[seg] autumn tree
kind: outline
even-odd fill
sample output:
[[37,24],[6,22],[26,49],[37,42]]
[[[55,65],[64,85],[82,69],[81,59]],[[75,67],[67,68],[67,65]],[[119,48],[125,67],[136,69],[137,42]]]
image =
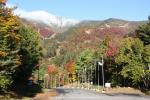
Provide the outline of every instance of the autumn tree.
[[8,8],[5,6],[6,2],[6,0],[0,0],[0,90],[4,91],[5,90],[13,84],[11,83],[17,82],[15,81],[24,80],[19,82],[25,82],[24,79],[27,80],[27,79],[32,73],[33,69],[37,69],[35,67],[38,63],[41,53],[41,48],[39,38],[39,33],[36,32],[31,28],[23,25],[17,16],[13,15],[13,9],[15,8]]
[[107,33],[105,36],[103,41],[101,42],[100,47],[100,48],[104,48],[101,50],[104,57],[104,64],[105,68],[104,66],[105,76],[105,81],[110,82],[112,82],[113,85],[116,85],[117,83],[117,79],[116,75],[117,71],[115,60],[115,57],[118,53],[119,46],[120,44],[120,39],[122,38],[117,36],[119,35],[114,35],[114,33]]
[[19,30],[19,26],[20,22],[18,21],[18,17],[14,16],[12,12],[12,9],[5,7],[6,0],[0,0],[0,90],[6,89],[12,82],[12,78],[11,76],[13,72],[14,74],[15,69],[21,64],[20,57],[20,55],[18,54],[20,47],[21,36],[18,32]]
[[[121,45],[119,49],[119,52],[116,58],[115,57],[115,61],[118,65],[118,66],[121,70],[120,69],[120,74],[121,74],[128,84],[126,85],[133,86],[139,86],[141,82],[142,83],[145,82],[144,78],[142,77],[147,77],[147,78],[150,76],[145,76],[144,72],[146,67],[148,66],[144,59],[147,58],[149,59],[150,55],[147,53],[144,52],[148,52],[150,51],[145,51],[148,49],[144,47],[143,43],[140,39],[136,38],[126,37],[128,38],[124,38],[121,42]],[[145,53],[145,57],[144,55]]]
[[51,86],[52,87],[56,87],[56,86],[59,81],[57,83],[56,79],[58,78],[58,73],[59,71],[57,67],[53,65],[48,65],[48,69],[49,79],[48,79],[44,81],[49,81],[49,83]]
[[58,70],[57,67],[53,66],[54,65],[49,65],[47,70],[48,72],[48,74],[57,74]]
[[107,33],[105,36],[103,41],[102,42],[103,47],[104,49],[103,54],[107,57],[113,57],[117,54],[119,45],[120,45],[120,39],[122,38],[116,35],[113,34],[115,33]]
[[75,62],[71,60],[72,61],[70,61],[65,65],[65,69],[66,69],[68,73],[70,78],[71,78],[72,81],[75,81],[76,77],[76,67]]

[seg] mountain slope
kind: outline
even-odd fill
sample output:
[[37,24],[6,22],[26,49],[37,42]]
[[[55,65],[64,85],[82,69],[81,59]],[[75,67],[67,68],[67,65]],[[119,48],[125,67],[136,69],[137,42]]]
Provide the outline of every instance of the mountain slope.
[[56,37],[56,39],[63,41],[64,40],[67,38],[69,38],[69,36],[74,35],[80,33],[80,35],[86,34],[87,35],[93,35],[92,37],[94,36],[98,38],[102,38],[103,36],[104,35],[108,33],[113,33],[111,34],[115,33],[117,35],[123,36],[130,33],[134,34],[134,30],[140,25],[146,22],[144,21],[129,21],[118,19],[110,18],[110,19],[98,21],[94,21],[90,20],[82,21],[78,24],[66,31],[61,34],[58,34]]
[[43,43],[43,47],[45,51],[45,52],[44,56],[51,59],[48,60],[52,61],[58,58],[62,58],[62,60],[65,54],[67,56],[71,54],[76,55],[83,51],[85,49],[98,49],[101,41],[105,39],[108,36],[113,39],[116,40],[122,39],[124,36],[130,33],[133,35],[134,35],[134,30],[140,25],[146,22],[144,21],[129,21],[118,19],[111,18],[106,20],[94,21],[90,20],[82,21],[73,25],[69,25],[69,23],[66,29],[66,27],[60,28],[62,27],[57,27],[51,26],[40,21],[34,20],[30,20],[25,18],[21,20],[23,21],[23,23],[29,24],[35,28],[41,35],[42,38],[44,39],[42,43]]
[[79,21],[71,19],[68,19],[61,17],[56,16],[48,13],[44,11],[38,11],[28,12],[20,10],[16,10],[14,13],[18,15],[22,18],[23,22],[26,23],[31,24],[39,33],[40,31],[41,36],[45,38],[52,38],[56,36],[56,38],[54,39],[61,38],[61,40],[63,40],[67,37],[72,34],[78,33],[82,33],[80,34],[81,36],[83,32],[84,33],[89,34],[100,37],[102,35],[106,33],[116,33],[122,35],[124,35],[132,32],[141,24],[145,22],[143,21],[126,21],[126,20],[110,18],[105,20],[93,20]]

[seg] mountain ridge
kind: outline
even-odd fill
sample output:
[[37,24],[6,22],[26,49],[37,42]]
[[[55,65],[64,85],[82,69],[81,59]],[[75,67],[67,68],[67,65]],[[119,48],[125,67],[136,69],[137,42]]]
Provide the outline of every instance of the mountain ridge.
[[79,21],[72,19],[68,19],[63,17],[59,17],[48,13],[44,11],[38,11],[28,12],[20,10],[16,10],[14,13],[20,17],[22,17],[21,18],[24,24],[25,23],[30,24],[32,26],[40,33],[42,38],[53,38],[58,35],[68,31],[71,28],[76,28],[82,30],[84,30],[85,33],[90,34],[91,32],[100,31],[106,28],[109,30],[117,30],[115,29],[123,30],[124,34],[123,32],[124,35],[126,31],[128,33],[133,31],[140,25],[147,21],[131,21],[120,19],[114,18],[110,18],[103,20],[85,20]]

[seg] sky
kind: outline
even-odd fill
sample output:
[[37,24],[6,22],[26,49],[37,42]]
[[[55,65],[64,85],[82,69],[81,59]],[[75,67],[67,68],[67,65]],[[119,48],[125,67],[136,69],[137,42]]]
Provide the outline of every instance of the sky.
[[110,18],[116,18],[128,20],[133,21],[147,20],[147,19],[150,14],[150,0],[8,0],[8,4],[17,6],[18,8],[26,11],[35,11],[39,10],[46,11],[49,13],[59,16],[65,17],[67,18],[71,18],[79,20],[102,20]]

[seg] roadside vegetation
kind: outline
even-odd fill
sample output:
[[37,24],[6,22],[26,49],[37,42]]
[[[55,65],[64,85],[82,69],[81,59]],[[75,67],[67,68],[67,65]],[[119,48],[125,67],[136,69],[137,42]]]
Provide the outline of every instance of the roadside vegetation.
[[[10,91],[15,92],[11,94],[22,95],[28,95],[28,94],[31,90],[33,95],[35,91],[40,91],[40,87],[39,86],[35,84],[32,91],[30,88],[27,84],[30,77],[31,77],[34,70],[37,69],[39,61],[41,57],[42,49],[40,43],[39,33],[38,33],[35,31],[29,26],[24,25],[20,20],[18,16],[13,15],[13,10],[16,8],[7,8],[6,5],[6,0],[0,0],[0,94],[6,95],[11,93]],[[1,98],[4,99],[6,98]]]

